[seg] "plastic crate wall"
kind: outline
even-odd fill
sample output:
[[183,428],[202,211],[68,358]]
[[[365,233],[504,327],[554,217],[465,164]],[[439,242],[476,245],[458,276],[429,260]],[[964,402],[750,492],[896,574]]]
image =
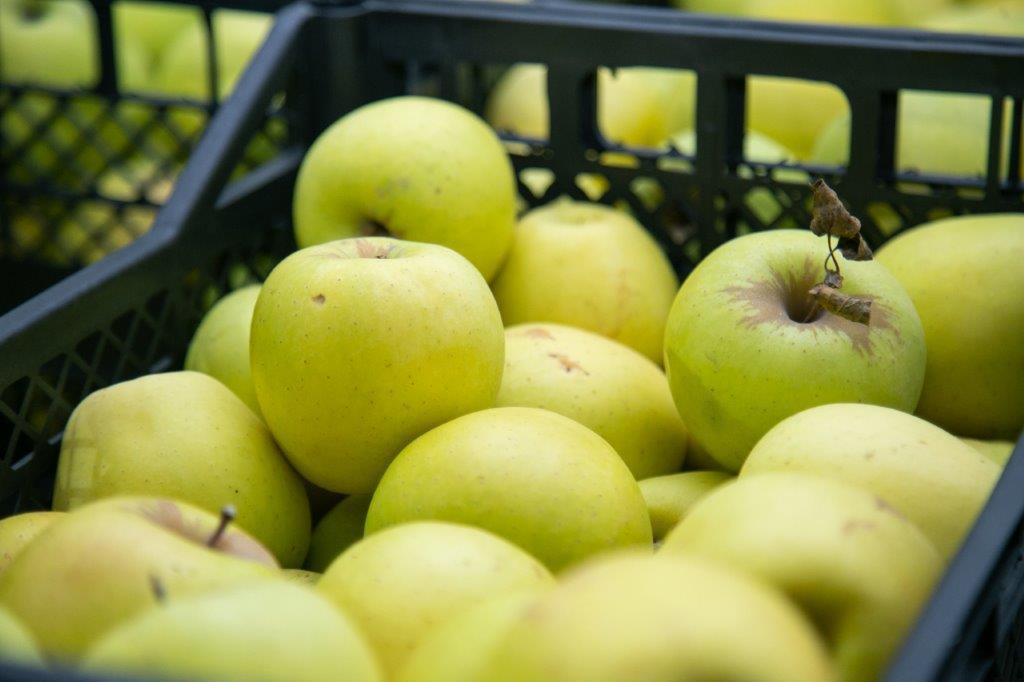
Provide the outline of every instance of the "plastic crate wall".
[[[94,19],[91,44],[96,50],[98,72],[94,83],[72,88],[59,88],[31,82],[0,82],[0,240],[0,314],[8,310],[80,268],[131,242],[150,227],[158,207],[166,198],[175,177],[201,135],[205,123],[219,106],[219,97],[201,100],[163,96],[142,92],[142,84],[133,84],[137,91],[127,88],[118,69],[122,36],[117,35],[112,14],[121,3],[111,0],[81,0]],[[272,11],[282,2],[270,0],[166,0],[170,3],[194,8],[197,21],[206,34],[207,90],[216,93],[218,35],[211,30],[213,13],[221,8]],[[268,112],[267,120],[239,165],[247,169],[274,155],[288,137],[286,121]],[[2,0],[13,5],[17,0]]]
[[[982,179],[901,177],[893,170],[897,92],[902,88],[982,93],[996,103],[1012,98],[1010,157],[1019,159],[1023,83],[1024,42],[998,39],[940,38],[911,32],[761,25],[653,10],[574,6],[502,6],[380,0],[346,8],[296,4],[283,11],[271,37],[218,115],[152,229],[142,238],[0,319],[0,515],[48,505],[61,432],[71,410],[92,390],[144,373],[178,368],[199,318],[220,293],[266,275],[274,263],[294,248],[290,222],[292,187],[305,148],[323,128],[361,103],[403,93],[429,91],[479,110],[485,98],[488,68],[521,61],[547,64],[551,133],[548,140],[513,140],[510,147],[525,202],[535,206],[563,194],[585,198],[577,176],[584,173],[604,175],[610,187],[598,200],[628,206],[660,241],[682,276],[717,245],[745,230],[769,228],[749,206],[751,192],[772,192],[784,217],[806,225],[809,188],[789,168],[747,162],[741,157],[746,74],[756,73],[829,81],[845,91],[854,115],[850,167],[804,170],[828,178],[864,222],[868,238],[876,247],[893,230],[874,223],[868,208],[882,203],[903,218],[897,229],[920,222],[934,214],[1020,210],[1023,189],[1015,171],[1000,177],[1004,108],[992,106],[989,177]],[[1021,668],[1020,637],[1021,570],[1024,458],[1018,451],[981,519],[890,673],[895,680],[1014,678]],[[699,144],[696,156],[614,147],[601,137],[595,123],[595,75],[597,68],[640,65],[692,69],[698,76],[696,122]],[[245,174],[234,172],[274,103],[288,120],[291,136],[277,157]],[[554,182],[538,197],[523,180],[522,170],[550,170]],[[659,184],[664,199],[650,204],[635,186],[641,176]],[[635,169],[609,165],[602,153],[624,152],[635,158]]]

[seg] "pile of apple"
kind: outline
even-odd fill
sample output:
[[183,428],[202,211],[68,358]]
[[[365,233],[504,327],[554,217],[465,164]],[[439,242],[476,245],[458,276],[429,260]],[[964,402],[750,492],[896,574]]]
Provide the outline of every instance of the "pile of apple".
[[[76,407],[64,431],[51,510],[0,520],[0,655],[8,659],[104,674],[235,680],[625,680],[629,679],[870,680],[881,674],[982,508],[1012,447],[1024,421],[1024,214],[953,218],[912,229],[871,256],[849,252],[827,216],[856,224],[838,203],[817,205],[813,228],[752,233],[723,244],[680,284],[661,249],[631,214],[565,198],[517,217],[514,173],[501,141],[485,122],[454,104],[409,96],[363,106],[329,127],[309,150],[296,183],[293,220],[300,249],[279,263],[263,285],[240,289],[220,300],[198,326],[182,371],[145,376],[94,392]],[[843,299],[870,307],[865,320],[844,312]],[[811,295],[822,280],[836,287],[831,297]]]
[[[56,266],[90,263],[127,244],[149,229],[156,211],[138,204],[119,209],[115,202],[164,203],[178,173],[181,148],[195,141],[205,122],[206,114],[194,105],[172,106],[161,123],[153,107],[131,95],[206,102],[211,99],[208,78],[208,32],[198,7],[134,1],[114,2],[112,9],[118,88],[124,99],[109,103],[99,96],[84,94],[65,101],[37,89],[13,96],[0,115],[4,146],[18,153],[18,163],[3,172],[16,182],[33,186],[43,181],[74,193],[95,193],[100,199],[80,201],[70,213],[57,202],[42,200],[26,203],[11,211],[10,248],[16,258],[32,254]],[[95,87],[100,77],[99,30],[92,6],[85,0],[1,0],[0,5],[0,83],[67,90]],[[212,15],[220,99],[230,94],[243,69],[270,29],[272,18],[266,14],[221,9]],[[47,227],[56,215],[56,227]]]

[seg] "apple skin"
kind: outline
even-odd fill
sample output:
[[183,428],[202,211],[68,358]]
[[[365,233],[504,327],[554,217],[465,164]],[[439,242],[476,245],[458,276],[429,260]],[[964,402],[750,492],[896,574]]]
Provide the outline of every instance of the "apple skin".
[[45,666],[43,657],[35,638],[21,622],[7,609],[0,605],[0,662],[16,663],[20,665],[35,666]]
[[0,576],[4,573],[25,547],[29,545],[34,539],[54,522],[64,516],[63,512],[42,511],[23,513],[0,519]]
[[384,677],[370,647],[351,619],[314,591],[279,579],[232,587],[219,592],[178,599],[162,607],[153,608],[112,630],[89,650],[80,669],[94,674],[113,673],[186,679],[250,680],[260,682],[318,682],[322,680],[344,680],[354,682],[378,682]]
[[479,682],[490,657],[512,625],[536,602],[543,590],[525,590],[500,595],[470,607],[438,626],[413,652],[395,678],[397,682]]
[[505,370],[495,405],[543,408],[566,416],[594,431],[611,445],[638,479],[678,471],[686,454],[687,432],[676,411],[665,375],[657,365],[633,349],[596,334],[566,326],[542,323],[513,326],[506,330]]
[[486,279],[491,279],[503,261],[511,243],[515,218],[516,188],[511,164],[498,137],[483,121],[467,110],[442,100],[420,97],[398,97],[365,105],[341,118],[319,136],[305,157],[296,182],[294,205],[295,240],[303,247],[343,238],[377,234],[382,230],[397,238],[440,244],[459,252],[475,265]]
[[777,591],[730,568],[695,557],[635,555],[630,553],[597,559],[565,576],[557,587],[541,597],[509,630],[479,679],[501,682],[541,682],[549,680],[572,680],[576,682],[618,682],[624,680],[759,680],[763,682],[825,682],[836,679],[821,641],[806,618]]
[[461,415],[492,406],[500,385],[504,359],[504,335],[498,307],[479,272],[463,257],[445,247],[383,238],[362,238],[334,242],[300,250],[279,263],[264,284],[253,317],[250,345],[253,384],[267,424],[294,466],[312,483],[332,491],[353,494],[371,492],[389,463],[405,445],[428,430]]
[[542,588],[553,584],[553,578],[540,562],[513,545],[483,530],[455,524],[436,522],[420,522],[401,525],[369,536],[349,548],[330,565],[316,588],[353,618],[373,646],[386,673],[390,676],[398,671],[415,648],[443,621],[488,598],[506,593]]
[[506,326],[535,322],[554,322],[598,333],[633,348],[657,363],[661,363],[665,322],[678,286],[678,279],[660,246],[633,218],[617,210],[597,204],[562,200],[530,211],[518,222],[514,244],[505,265],[492,286]]
[[636,481],[614,449],[596,433],[564,416],[536,408],[502,407],[463,416],[428,432],[407,446],[389,467],[374,494],[366,519],[367,536],[388,527],[416,520],[438,519],[480,527],[522,547],[555,572],[602,551],[631,546],[651,546],[651,528],[646,506]]
[[261,286],[252,284],[230,293],[219,301],[207,312],[192,338],[184,363],[185,370],[204,373],[218,380],[230,389],[258,416],[262,416],[252,382],[249,347],[251,322]]
[[755,445],[741,472],[741,478],[772,472],[800,472],[825,476],[869,490],[914,522],[932,542],[945,560],[954,554],[988,497],[1001,472],[1000,467],[955,437],[921,419],[897,410],[872,405],[836,404],[812,408],[784,420],[774,427]]
[[[695,78],[693,72],[647,67],[617,68],[614,73],[605,67],[598,70],[597,122],[599,131],[613,143],[642,147],[659,147],[674,133],[693,126],[695,114],[694,104]],[[495,129],[530,138],[545,139],[549,137],[549,110],[547,100],[547,71],[545,65],[523,63],[513,65],[496,84],[487,101],[486,118]]]
[[997,214],[951,218],[930,223],[907,231],[885,244],[876,256],[906,288],[921,317],[929,352],[923,391],[916,411],[920,416],[957,435],[982,439],[1016,439],[1024,426],[1024,301],[1019,293],[1024,290],[1024,214]]
[[241,529],[229,525],[214,549],[205,545],[221,521],[212,514],[187,504],[166,499],[117,497],[99,501],[78,509],[55,523],[25,548],[0,579],[0,601],[33,632],[47,656],[70,663],[80,657],[90,644],[111,627],[157,604],[150,583],[156,577],[171,598],[216,589],[243,581],[276,576],[278,571],[273,556]]
[[226,503],[236,506],[238,525],[252,533],[272,550],[284,566],[300,566],[308,548],[311,521],[308,502],[301,479],[290,467],[264,424],[224,384],[198,372],[172,372],[145,376],[96,391],[79,404],[72,413],[63,438],[54,491],[54,510],[72,510],[90,501],[115,495],[140,494],[178,498],[217,514]]
[[917,527],[879,497],[851,485],[807,474],[767,473],[728,483],[702,499],[664,541],[661,552],[695,554],[727,563],[785,592],[823,629],[842,680],[876,680],[910,628],[942,570],[942,562],[931,543]]
[[[96,21],[91,6],[79,0],[51,0],[33,5],[27,1],[5,0],[0,7],[0,80],[6,83],[35,83],[68,88],[93,86],[99,77],[99,57]],[[29,17],[34,10],[40,11],[38,17]]]
[[727,473],[715,471],[692,471],[659,476],[639,481],[639,486],[647,505],[653,532],[653,538],[656,543],[661,542],[665,537],[689,512],[697,502],[716,489],[735,478]]
[[850,262],[837,253],[844,279],[843,293],[873,297],[871,325],[861,325],[826,312],[804,324],[809,303],[806,291],[822,279],[826,242],[808,231],[775,230],[738,237],[717,248],[698,265],[683,284],[669,316],[665,338],[666,369],[676,406],[690,432],[724,468],[736,472],[757,440],[782,419],[813,406],[841,402],[863,402],[889,406],[911,412],[917,404],[924,378],[925,344],[921,322],[910,299],[897,280],[878,262]]
[[132,36],[144,50],[151,69],[155,67],[163,58],[168,47],[185,29],[200,30],[202,16],[199,9],[180,5],[154,4],[143,2],[119,3],[112,6],[115,35],[119,39],[123,36]]
[[1013,452],[1016,443],[1008,441],[987,441],[964,438],[960,440],[984,455],[995,463],[1000,466],[1005,466]]
[[363,537],[367,513],[372,495],[365,494],[348,496],[329,511],[314,528],[305,565],[312,571],[323,572],[337,556]]

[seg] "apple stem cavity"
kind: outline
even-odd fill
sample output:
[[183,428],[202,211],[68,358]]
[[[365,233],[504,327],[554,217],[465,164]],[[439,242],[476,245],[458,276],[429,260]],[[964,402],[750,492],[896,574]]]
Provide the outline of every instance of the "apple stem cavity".
[[[813,302],[803,322],[810,322],[823,310],[842,318],[860,324],[868,325],[870,321],[872,298],[846,294],[839,291],[844,282],[835,252],[839,250],[846,260],[857,261],[873,260],[873,253],[861,234],[861,221],[848,211],[835,191],[819,178],[812,183],[813,197],[813,208],[810,229],[817,236],[827,236],[828,252],[824,264],[824,277],[822,282],[812,287],[808,292]],[[837,238],[837,243],[833,244],[833,238]]]
[[236,518],[236,510],[234,506],[229,504],[222,507],[220,514],[220,520],[218,525],[214,532],[207,541],[207,546],[213,549],[217,545],[230,523]]
[[43,2],[36,0],[30,0],[21,5],[21,16],[24,21],[36,21],[42,19],[46,13],[46,9]]
[[361,258],[387,259],[392,251],[392,244],[375,243],[368,240],[361,240],[356,241],[356,247],[357,255]]
[[360,234],[365,237],[387,237],[392,235],[383,224],[376,221],[367,219],[363,221],[360,227]]

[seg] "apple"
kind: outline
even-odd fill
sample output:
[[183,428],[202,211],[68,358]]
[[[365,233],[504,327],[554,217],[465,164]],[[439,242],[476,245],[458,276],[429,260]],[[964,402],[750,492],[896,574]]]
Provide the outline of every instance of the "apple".
[[825,128],[837,118],[849,111],[849,104],[844,93],[832,84],[780,77],[754,76],[747,79],[747,105],[746,120],[748,128],[766,135],[792,152],[798,161],[820,161],[815,154],[815,144]]
[[[653,148],[663,146],[669,136],[693,125],[695,116],[694,97],[696,78],[692,72],[648,67],[630,67],[613,70],[605,68],[598,69],[597,98],[597,123],[599,131],[614,144]],[[525,137],[545,139],[549,136],[549,111],[547,101],[547,69],[543,64],[515,64],[502,76],[489,96],[486,106],[486,118],[495,129]]]
[[87,87],[95,84],[99,77],[99,56],[96,20],[90,5],[82,0],[48,0],[44,2],[25,0],[5,0],[0,6],[0,80],[6,83],[33,83],[65,88]]
[[864,488],[874,493],[915,523],[933,543],[944,558],[952,557],[983,506],[1000,474],[1000,467],[955,437],[921,419],[893,409],[871,405],[836,404],[816,407],[787,418],[771,429],[754,447],[741,472],[741,477],[778,471],[811,473],[832,478]]
[[999,214],[950,218],[923,225],[897,236],[881,248],[877,257],[906,288],[923,322],[928,351],[924,388],[916,411],[920,416],[958,435],[982,439],[1016,439],[1024,426],[1024,301],[1019,294],[1024,288],[1024,273],[1019,266],[1024,258],[1024,214]]
[[399,682],[477,682],[484,679],[483,674],[490,657],[512,625],[536,603],[543,590],[531,589],[499,595],[478,603],[439,625],[413,652],[395,678]]
[[65,516],[62,512],[41,511],[22,513],[0,519],[0,575],[2,575],[22,550],[55,521]]
[[820,682],[836,679],[822,643],[807,619],[777,591],[724,565],[718,565],[696,557],[625,555],[598,559],[572,572],[523,614],[504,637],[479,679],[506,682],[569,680],[576,682],[615,682],[626,680],[755,680],[766,682]]
[[66,662],[75,660],[101,635],[115,625],[157,604],[160,592],[172,598],[212,590],[239,582],[275,576],[278,572],[273,556],[250,536],[234,526],[223,527],[223,520],[196,507],[169,499],[117,497],[89,504],[57,521],[23,551],[0,578],[0,601],[31,630],[48,656]]
[[388,527],[417,520],[437,519],[481,527],[521,547],[556,572],[595,554],[620,547],[651,546],[651,526],[643,496],[631,473],[612,447],[594,432],[564,416],[538,408],[502,407],[463,416],[428,432],[406,447],[390,465],[373,496],[366,518],[366,535]]
[[613,447],[637,479],[678,471],[686,454],[687,432],[675,409],[665,376],[661,369],[647,358],[630,348],[599,335],[562,325],[540,323],[514,326],[506,329],[505,369],[496,403],[497,407],[514,406],[543,408],[566,416],[594,431]]
[[64,433],[54,488],[54,510],[72,510],[90,501],[115,495],[140,494],[178,498],[214,513],[229,503],[237,508],[239,525],[262,541],[286,567],[299,566],[307,552],[310,530],[310,511],[301,480],[288,464],[264,424],[224,384],[198,372],[171,372],[145,376],[93,392],[74,409]]
[[202,30],[202,15],[198,8],[163,3],[141,2],[119,2],[111,6],[116,39],[131,35],[144,50],[151,69],[155,67],[163,58],[167,49],[177,36],[187,30],[193,31]]
[[617,210],[597,204],[563,200],[529,211],[516,226],[516,237],[506,263],[492,285],[505,325],[539,322],[554,322],[596,332],[631,347],[656,362],[661,363],[665,322],[678,286],[678,280],[666,256],[652,236],[633,218]]
[[353,545],[334,561],[323,575],[316,589],[353,618],[373,646],[386,673],[391,677],[398,671],[416,647],[443,621],[484,600],[501,594],[546,587],[554,581],[542,564],[515,546],[483,530],[449,523],[420,522],[401,525],[369,536]]
[[367,511],[371,500],[370,494],[348,496],[334,507],[319,521],[312,534],[309,551],[306,560],[306,566],[313,571],[322,572],[345,550],[363,537]]
[[842,680],[877,680],[913,623],[942,570],[942,563],[933,546],[918,528],[881,498],[857,487],[812,475],[788,473],[765,473],[726,484],[702,499],[666,538],[661,553],[679,552],[725,562],[785,592],[820,626]]
[[511,243],[515,215],[516,188],[511,164],[496,134],[472,112],[445,101],[421,97],[398,97],[365,105],[338,120],[318,137],[304,158],[296,183],[293,209],[297,243],[302,247],[347,237],[385,235],[446,246],[462,254],[490,281],[504,259]]
[[676,406],[691,433],[723,467],[736,472],[757,440],[782,419],[813,406],[839,402],[865,402],[914,411],[924,379],[925,345],[921,322],[907,293],[885,267],[874,261],[847,261],[838,253],[846,294],[870,296],[873,301],[870,324],[855,323],[814,306],[808,290],[822,280],[827,241],[808,231],[776,230],[751,234],[731,240],[707,256],[686,279],[672,307],[665,334],[666,369]]
[[43,657],[35,638],[19,620],[7,609],[0,605],[0,662],[15,663],[20,665],[37,666],[45,665]]
[[377,237],[343,240],[299,250],[276,266],[264,284],[254,311],[250,344],[252,374],[258,400],[268,426],[294,466],[310,481],[329,490],[351,494],[371,492],[390,461],[412,440],[432,428],[461,415],[492,406],[500,385],[504,353],[504,336],[499,311],[483,277],[464,257],[444,247]]
[[384,679],[372,651],[351,618],[310,589],[277,580],[235,586],[222,591],[174,600],[164,606],[150,609],[109,632],[89,650],[80,669],[87,673],[100,674],[118,673],[144,677],[158,676],[179,679],[220,679],[295,682],[301,681],[342,680],[353,682],[377,682]]
[[251,321],[257,298],[261,289],[260,285],[250,285],[237,290],[225,296],[207,312],[192,338],[184,363],[184,369],[206,374],[218,380],[234,392],[257,416],[262,416],[251,377],[249,345]]
[[300,569],[282,569],[282,577],[289,581],[309,587],[315,586],[319,581],[321,574],[317,572]]
[[963,438],[961,441],[973,448],[1000,466],[1005,466],[1013,452],[1016,443],[1008,441],[987,441]]
[[706,448],[694,439],[692,434],[688,434],[687,455],[683,468],[684,471],[712,471],[727,472],[708,452]]
[[747,0],[743,13],[746,17],[792,22],[806,22],[820,24],[873,25],[881,26],[891,24],[895,16],[889,5],[890,0]]
[[639,486],[646,502],[652,526],[654,542],[660,542],[685,517],[697,502],[714,490],[733,479],[731,475],[717,471],[691,471],[654,477],[639,481]]

